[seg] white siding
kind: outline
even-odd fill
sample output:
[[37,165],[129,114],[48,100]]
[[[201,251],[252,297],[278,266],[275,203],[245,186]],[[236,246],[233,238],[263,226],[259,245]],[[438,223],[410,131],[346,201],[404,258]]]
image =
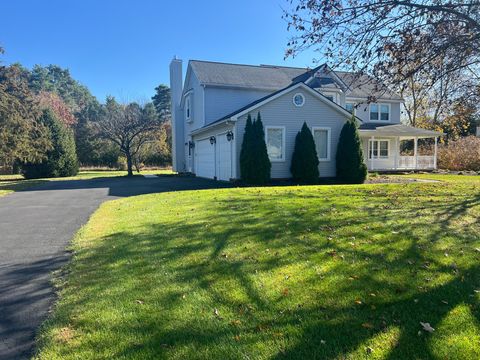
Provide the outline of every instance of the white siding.
[[[325,127],[331,129],[330,160],[319,163],[320,177],[334,177],[336,173],[335,157],[339,134],[343,125],[347,119],[347,117],[304,90],[302,89],[293,89],[293,90],[251,112],[252,118],[255,117],[260,110],[263,126],[281,126],[285,127],[285,162],[272,162],[271,178],[291,178],[290,167],[296,134],[301,128],[305,121],[309,127]],[[237,174],[240,175],[239,162],[239,157],[247,115],[244,115],[237,120],[236,129],[237,134],[236,138]],[[305,96],[305,104],[301,107],[296,107],[293,103],[292,99],[293,95],[300,92]]]
[[205,112],[206,124],[211,123],[257,100],[270,94],[272,92],[265,91],[215,87],[207,86],[205,89]]
[[[379,103],[386,104],[390,104],[390,116],[391,118],[389,122],[374,122],[380,124],[393,124],[400,123],[400,103],[397,102],[379,101]],[[370,122],[369,116],[370,116],[369,108],[369,104],[362,103],[357,107],[355,115],[364,122]],[[359,100],[352,100],[347,98],[345,102],[359,102]]]

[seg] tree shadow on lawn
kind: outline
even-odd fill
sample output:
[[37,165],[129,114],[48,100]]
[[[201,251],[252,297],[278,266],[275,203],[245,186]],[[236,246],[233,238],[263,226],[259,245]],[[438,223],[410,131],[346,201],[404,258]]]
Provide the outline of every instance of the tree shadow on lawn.
[[[366,354],[365,349],[378,336],[392,337],[381,345],[388,359],[432,358],[431,335],[424,332],[419,336],[420,322],[428,322],[435,328],[459,305],[467,305],[478,324],[480,320],[478,297],[472,296],[480,284],[479,256],[471,248],[478,243],[478,228],[471,226],[460,227],[454,223],[473,210],[478,217],[480,196],[452,197],[443,202],[427,199],[412,201],[416,191],[405,187],[386,195],[383,189],[350,189],[349,201],[339,202],[330,196],[333,192],[313,192],[301,196],[294,190],[283,189],[272,193],[268,200],[258,197],[255,190],[232,202],[228,194],[221,195],[196,210],[195,221],[189,222],[187,217],[145,225],[142,231],[122,231],[106,236],[94,246],[78,251],[73,283],[65,289],[67,317],[68,323],[85,330],[101,325],[118,336],[109,340],[101,336],[93,346],[102,349],[122,345],[114,357],[183,355],[187,357],[273,357],[294,359],[347,357],[353,352]],[[455,234],[463,240],[460,244],[448,244],[451,260],[443,257],[444,233]],[[122,321],[102,318],[102,314],[113,310],[128,314]],[[83,309],[90,306],[96,307],[95,319],[81,318]],[[86,296],[70,296],[80,288]],[[396,336],[387,335],[393,329],[399,332]]]

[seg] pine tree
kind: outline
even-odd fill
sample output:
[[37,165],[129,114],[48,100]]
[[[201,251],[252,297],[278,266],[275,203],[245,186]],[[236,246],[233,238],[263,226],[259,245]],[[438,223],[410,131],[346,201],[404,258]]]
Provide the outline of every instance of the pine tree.
[[306,123],[304,123],[300,131],[296,135],[294,151],[292,157],[292,161],[290,170],[293,176],[293,179],[299,182],[313,184],[318,182],[319,176],[319,170],[318,168],[319,162],[312,133]]
[[253,147],[253,141],[254,131],[252,121],[250,113],[247,118],[242,144],[240,156],[240,161],[241,179],[245,182],[250,182],[252,175],[253,164],[254,160]]
[[78,172],[78,164],[75,146],[75,142],[72,130],[68,128],[57,119],[51,110],[45,110],[40,119],[43,124],[50,130],[51,141],[53,146],[51,150],[47,152],[46,159],[39,163],[28,163],[22,165],[23,171],[26,178],[59,177],[75,176]]
[[271,167],[271,163],[269,158],[265,141],[265,134],[263,124],[261,119],[261,115],[259,112],[253,125],[254,131],[254,165],[255,163],[252,180],[254,184],[260,185],[264,185],[269,183],[270,179]]
[[337,179],[342,182],[347,183],[363,183],[367,176],[367,168],[364,162],[364,157],[354,115],[352,118],[345,123],[341,131],[337,148],[336,161]]

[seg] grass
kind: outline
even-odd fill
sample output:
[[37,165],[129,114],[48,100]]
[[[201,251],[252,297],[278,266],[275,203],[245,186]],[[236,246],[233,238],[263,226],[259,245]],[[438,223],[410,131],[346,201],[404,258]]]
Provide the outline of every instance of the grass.
[[[402,359],[479,359],[480,352],[480,178],[450,177],[449,182],[348,186],[321,186],[227,189],[156,194],[105,202],[73,241],[74,257],[64,277],[58,277],[59,301],[52,316],[43,326],[38,341],[38,359]],[[436,330],[431,333],[422,329],[420,322],[428,323]]]
[[[0,175],[0,197],[16,191],[21,191],[48,181],[83,180],[106,177],[118,177],[127,175],[127,171],[101,171],[89,170],[87,171],[80,171],[76,176],[61,178],[54,178],[34,180],[25,180],[22,175]],[[165,175],[173,174],[172,170],[166,169],[162,170],[150,170],[142,171],[140,174],[134,173],[134,175],[144,175],[148,174]]]

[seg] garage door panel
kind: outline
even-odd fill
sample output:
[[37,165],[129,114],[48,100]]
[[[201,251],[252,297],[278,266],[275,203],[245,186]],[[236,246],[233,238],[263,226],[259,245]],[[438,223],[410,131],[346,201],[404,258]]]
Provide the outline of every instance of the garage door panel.
[[195,143],[195,169],[196,175],[200,177],[211,178],[215,178],[215,146],[210,143],[209,139],[199,141]]
[[217,179],[222,180],[228,181],[232,178],[231,153],[231,142],[227,141],[226,134],[221,134],[216,137],[216,152],[217,150],[216,159],[217,165],[216,169]]

